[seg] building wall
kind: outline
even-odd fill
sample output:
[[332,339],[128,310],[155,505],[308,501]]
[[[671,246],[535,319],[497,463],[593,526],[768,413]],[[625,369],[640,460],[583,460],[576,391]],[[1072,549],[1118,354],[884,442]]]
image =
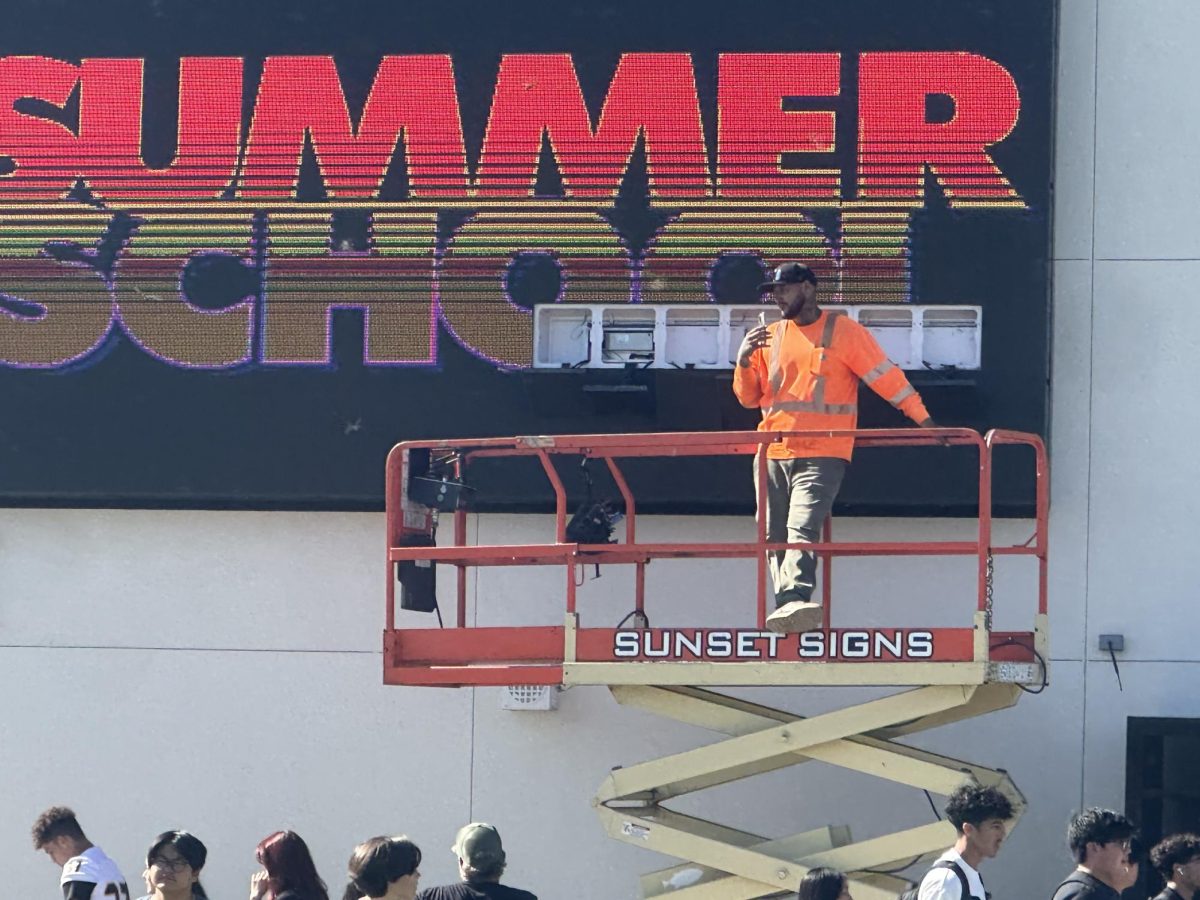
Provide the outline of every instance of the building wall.
[[[382,515],[359,514],[83,511],[0,512],[2,591],[0,600],[3,790],[0,843],[24,897],[53,889],[54,868],[28,848],[27,829],[39,811],[54,802],[74,805],[89,832],[136,880],[140,855],[158,830],[187,826],[210,845],[208,885],[214,898],[244,891],[257,841],[279,827],[294,827],[310,841],[329,882],[338,882],[352,844],[372,834],[406,831],[428,852],[427,883],[454,878],[450,841],[459,824],[480,818],[500,825],[512,858],[511,881],[530,885],[544,897],[575,895],[590,900],[635,896],[637,875],[671,861],[606,839],[588,801],[610,769],[710,742],[711,734],[618,706],[603,687],[564,691],[555,713],[501,711],[499,691],[382,687],[379,647],[383,612]],[[681,800],[676,807],[771,836],[838,821],[863,838],[931,820],[924,796],[811,763]],[[964,558],[944,565],[923,560],[838,562],[835,623],[969,625],[974,605],[974,563]],[[754,616],[752,564],[699,560],[655,563],[647,575],[651,614],[658,625],[748,624]],[[487,571],[471,584],[469,616],[480,624],[561,622],[564,601],[561,570],[527,571],[513,568]],[[1015,768],[1001,746],[1014,722],[1078,705],[1056,686],[1042,698],[973,726],[930,734],[922,742],[954,756]],[[579,604],[585,624],[615,625],[632,605],[632,577],[614,567],[582,585]],[[752,535],[750,518],[659,518],[642,522],[641,539],[729,540]],[[997,628],[1019,628],[1033,616],[1034,566],[1014,559],[998,573]],[[741,693],[806,715],[871,697],[865,690],[756,689]],[[843,536],[880,539],[904,530],[929,539],[968,536],[970,522],[858,520],[838,525]],[[553,521],[546,517],[472,517],[472,535],[487,543],[546,540]],[[1070,803],[1055,778],[1031,763],[1017,776],[1023,787]],[[1030,523],[1002,522],[1001,540],[1024,540]],[[433,624],[422,614],[400,613],[411,626]]]
[[[1124,798],[1125,723],[1128,716],[1200,716],[1195,692],[1185,689],[1200,673],[1200,650],[1189,637],[1200,622],[1194,603],[1197,579],[1190,563],[1191,515],[1198,498],[1190,447],[1197,435],[1196,417],[1190,416],[1187,375],[1198,311],[1185,299],[1200,267],[1200,230],[1195,229],[1190,201],[1197,185],[1195,140],[1200,127],[1196,100],[1175,90],[1200,75],[1200,61],[1188,48],[1200,31],[1200,10],[1186,2],[1113,2],[1109,0],[1062,0],[1060,18],[1055,256],[1052,442],[1055,479],[1052,542],[1054,560],[1055,654],[1081,670],[1082,728],[1075,722],[1048,746],[1075,756],[1080,802],[1121,806]],[[1110,661],[1096,649],[1099,633],[1125,633],[1127,650],[1119,656],[1124,690],[1120,690]],[[1056,667],[1056,689],[1065,666]]]
[[[310,840],[322,872],[338,892],[351,845],[372,834],[406,831],[426,850],[425,884],[453,879],[452,834],[470,818],[498,823],[511,855],[510,879],[544,896],[602,900],[635,896],[637,874],[670,861],[604,838],[587,801],[610,767],[698,746],[709,734],[618,707],[602,688],[572,688],[552,714],[502,712],[497,691],[384,688],[380,683],[383,519],[379,515],[5,510],[0,515],[0,854],[12,896],[51,896],[56,872],[28,848],[27,827],[47,804],[72,803],[92,836],[138,881],[139,857],[158,830],[186,826],[211,847],[206,881],[213,897],[238,896],[254,868],[252,846],[276,827],[294,827]],[[1061,0],[1054,270],[1052,590],[1051,689],[1006,711],[920,736],[920,745],[1011,771],[1031,810],[985,877],[996,896],[1043,896],[1070,865],[1061,844],[1064,822],[1081,804],[1123,805],[1126,716],[1200,716],[1193,684],[1200,673],[1191,511],[1200,501],[1190,456],[1197,429],[1188,396],[1199,313],[1189,297],[1200,269],[1200,230],[1193,226],[1200,121],[1190,87],[1200,76],[1200,9],[1188,0]],[[923,796],[811,763],[686,800],[678,807],[773,836],[833,821],[849,823],[859,838],[930,820]],[[838,616],[859,624],[967,622],[971,574],[960,563],[876,561],[838,565]],[[656,624],[749,621],[753,576],[747,564],[655,563],[649,581]],[[473,588],[472,613],[481,622],[542,622],[560,614],[560,576],[514,570],[495,571]],[[581,591],[584,618],[614,624],[631,606],[626,576],[608,571]],[[806,715],[868,697],[857,690],[762,689],[743,693]],[[1032,607],[1032,572],[1002,571],[997,626],[1023,628]],[[933,537],[955,532],[963,523],[861,520],[838,526],[840,535]],[[750,526],[743,520],[648,520],[642,534],[723,538]],[[509,541],[546,527],[537,517],[485,517],[472,523],[486,542]],[[1096,636],[1123,632],[1122,692]],[[1029,527],[1014,521],[1001,530],[1014,539]]]

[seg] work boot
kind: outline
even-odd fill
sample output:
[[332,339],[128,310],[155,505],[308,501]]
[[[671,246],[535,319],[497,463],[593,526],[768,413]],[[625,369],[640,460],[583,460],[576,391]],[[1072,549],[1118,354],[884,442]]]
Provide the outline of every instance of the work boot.
[[766,620],[766,628],[777,633],[801,633],[820,629],[822,625],[822,605],[816,602],[799,600],[786,603],[775,610]]

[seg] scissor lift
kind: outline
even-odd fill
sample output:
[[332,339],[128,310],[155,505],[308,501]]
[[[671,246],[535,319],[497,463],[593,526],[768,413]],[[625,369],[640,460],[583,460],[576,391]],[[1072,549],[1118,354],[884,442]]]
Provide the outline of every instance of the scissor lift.
[[[407,442],[394,447],[387,462],[388,588],[383,677],[387,684],[442,686],[495,685],[607,685],[618,702],[726,735],[714,744],[611,771],[592,801],[609,836],[686,861],[642,878],[643,896],[669,895],[687,900],[746,900],[795,891],[808,869],[824,864],[849,872],[855,900],[892,900],[908,883],[886,871],[941,851],[955,840],[953,827],[944,820],[857,842],[839,825],[773,840],[673,811],[662,804],[675,796],[815,760],[945,796],[966,780],[997,786],[1009,796],[1019,817],[1025,802],[1006,773],[900,744],[898,738],[1014,705],[1023,690],[1046,685],[1048,472],[1044,443],[1033,434],[941,428],[820,432],[822,436],[854,435],[857,447],[964,446],[976,448],[979,462],[979,508],[974,541],[834,541],[828,522],[821,543],[796,545],[767,542],[765,520],[757,520],[757,540],[713,543],[639,543],[636,502],[619,464],[625,458],[757,454],[760,492],[766,489],[764,446],[790,434],[757,432],[551,436]],[[767,566],[758,565],[756,620],[753,627],[683,630],[650,628],[645,617],[645,569],[654,560],[704,557],[765,559],[767,551],[801,546],[816,552],[822,561],[825,629],[806,636],[780,636],[764,630],[768,592]],[[432,547],[437,514],[408,497],[413,451],[433,453],[460,479],[474,459],[534,456],[554,489],[556,510],[553,543],[468,546],[466,510],[455,509],[452,544]],[[978,578],[971,627],[907,629],[829,629],[833,556],[975,556]],[[563,566],[566,613],[564,623],[525,627],[468,627],[466,572],[474,566]],[[561,456],[604,460],[625,502],[625,534],[620,544],[578,544],[567,541],[567,496],[554,461]],[[1011,444],[1031,447],[1036,477],[1035,532],[1025,544],[997,545],[993,542],[991,489],[994,449]],[[407,561],[432,561],[457,569],[456,616],[451,628],[396,628],[396,566]],[[809,718],[717,693],[712,686],[869,685],[905,687],[909,690]],[[635,566],[635,628],[585,627],[576,608],[576,568],[586,563]],[[1028,556],[1036,559],[1038,601],[1032,631],[1000,632],[992,630],[993,568],[997,557]]]

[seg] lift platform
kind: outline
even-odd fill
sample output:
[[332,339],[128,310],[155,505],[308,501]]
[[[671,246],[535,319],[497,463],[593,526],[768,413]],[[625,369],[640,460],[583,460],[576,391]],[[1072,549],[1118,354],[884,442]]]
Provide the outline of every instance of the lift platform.
[[[619,464],[630,458],[733,455],[754,456],[765,493],[765,446],[793,433],[761,432],[549,436],[408,442],[395,446],[387,461],[388,585],[383,677],[387,684],[439,686],[515,685],[607,685],[618,702],[711,730],[726,737],[698,749],[613,770],[592,801],[609,836],[686,861],[642,878],[643,896],[671,895],[689,900],[746,900],[795,891],[808,869],[825,864],[849,872],[856,900],[891,900],[908,885],[890,871],[940,852],[954,841],[953,827],[943,820],[854,843],[846,827],[832,826],[782,838],[768,838],[675,812],[662,804],[677,796],[813,760],[943,795],[968,780],[996,786],[1009,796],[1019,817],[1025,801],[1005,772],[909,747],[897,739],[931,728],[1009,707],[1026,691],[1044,688],[1047,678],[1047,527],[1049,490],[1046,451],[1038,436],[1018,432],[933,429],[822,431],[821,436],[854,435],[857,447],[970,447],[978,454],[978,513],[972,541],[834,541],[829,522],[819,544],[768,543],[763,518],[758,517],[756,541],[649,543],[637,540],[637,503]],[[833,559],[872,556],[972,557],[977,582],[961,627],[830,628]],[[553,540],[538,544],[468,545],[467,510],[452,502],[453,539],[438,546],[435,537],[438,513],[412,496],[414,461],[431,457],[441,462],[445,489],[452,489],[479,458],[535,457],[556,496]],[[759,559],[755,609],[732,627],[687,629],[648,627],[645,570],[653,560],[689,558]],[[563,569],[565,616],[562,622],[520,627],[474,627],[467,624],[467,573],[484,566],[557,566]],[[825,627],[803,635],[777,635],[765,629],[769,590],[766,553],[800,546],[816,552],[821,562]],[[583,545],[569,541],[567,496],[557,465],[561,457],[603,460],[625,503],[624,541]],[[1031,537],[1021,544],[997,544],[993,538],[991,487],[995,449],[1008,444],[1031,449],[1037,497]],[[715,692],[712,686],[869,685],[909,688],[879,699],[808,718]],[[457,576],[454,621],[444,628],[397,628],[398,571],[433,563],[454,567]],[[633,627],[614,629],[581,622],[577,604],[577,568],[594,564],[635,567]],[[992,630],[996,561],[1024,555],[1037,565],[1037,604],[1030,631],[1004,632]]]

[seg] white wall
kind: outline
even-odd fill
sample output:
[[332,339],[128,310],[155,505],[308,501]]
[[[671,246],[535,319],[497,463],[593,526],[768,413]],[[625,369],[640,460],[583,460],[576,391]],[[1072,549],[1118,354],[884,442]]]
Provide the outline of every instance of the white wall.
[[[1200,76],[1200,60],[1193,50],[1200,31],[1200,8],[1186,0],[1062,0],[1060,15],[1052,428],[1054,485],[1052,537],[1056,691],[1063,685],[1064,661],[1084,673],[1078,714],[1046,738],[1047,759],[1079,782],[1079,803],[1123,806],[1127,716],[1200,716],[1194,685],[1200,652],[1192,636],[1200,625],[1191,512],[1200,500],[1191,448],[1200,434],[1188,385],[1200,316],[1190,297],[1200,268],[1200,230],[1195,227],[1193,199],[1199,186],[1200,103],[1190,89]],[[1119,690],[1111,663],[1096,650],[1099,633],[1124,632],[1127,650],[1120,657],[1124,691]]]
[[[325,877],[340,890],[343,863],[354,841],[379,832],[407,831],[427,851],[426,884],[453,878],[448,844],[456,827],[472,817],[496,821],[510,850],[511,880],[551,897],[603,900],[634,896],[637,874],[666,862],[603,837],[587,802],[609,767],[695,746],[708,735],[617,707],[602,689],[571,689],[554,714],[502,713],[495,691],[383,688],[378,651],[382,612],[382,517],[369,515],[56,511],[0,510],[0,855],[10,896],[52,896],[56,872],[28,847],[27,827],[51,803],[72,803],[91,834],[137,879],[139,857],[156,831],[182,825],[202,836],[212,851],[206,880],[214,897],[239,896],[252,869],[253,844],[274,828],[292,826],[308,837]],[[1065,820],[1080,804],[1122,805],[1127,715],[1200,716],[1197,583],[1191,510],[1200,505],[1192,448],[1200,432],[1191,410],[1200,308],[1191,300],[1200,271],[1200,231],[1194,223],[1199,163],[1200,8],[1190,0],[1062,0],[1059,72],[1053,364],[1052,686],[1002,713],[921,736],[921,745],[1010,770],[1031,801],[1030,812],[986,877],[996,896],[1044,896],[1069,865],[1061,845]],[[765,776],[741,794],[724,788],[680,806],[773,834],[830,821],[849,821],[862,836],[929,819],[924,797],[810,765]],[[953,565],[875,563],[839,568],[839,613],[866,622],[919,613],[958,591]],[[753,608],[747,567],[702,564],[681,575],[664,564],[652,568],[651,586],[664,610],[655,620],[742,621]],[[500,571],[479,592],[479,621],[539,621],[557,608],[541,577]],[[629,608],[614,572],[583,591],[583,614],[614,622]],[[747,693],[803,713],[853,701],[861,692],[778,690]],[[999,626],[1020,628],[1029,575],[1004,575]],[[710,519],[646,524],[677,536],[725,534],[747,523]],[[842,533],[931,535],[946,523],[861,521]],[[1101,632],[1124,632],[1123,693],[1095,643]],[[476,524],[489,541],[540,526],[536,520],[507,518]]]
[[[1190,298],[1200,267],[1200,230],[1195,227],[1193,199],[1200,187],[1200,99],[1176,86],[1195,84],[1200,75],[1194,44],[1200,33],[1200,7],[1185,0],[1062,0],[1056,202],[1054,405],[1056,553],[1060,579],[1055,604],[1080,609],[1083,645],[1070,656],[1087,655],[1086,741],[1082,783],[1087,801],[1119,804],[1123,797],[1124,719],[1126,715],[1200,716],[1196,692],[1182,689],[1195,677],[1200,648],[1190,637],[1200,625],[1192,521],[1198,500],[1193,447],[1200,431],[1188,383],[1200,313]],[[1125,632],[1128,641],[1121,661],[1126,690],[1119,694],[1110,664],[1095,649],[1101,632]]]
[[[0,513],[0,753],[0,846],[10,882],[20,897],[55,890],[54,867],[28,847],[27,830],[40,809],[56,802],[73,805],[90,834],[136,879],[145,848],[158,830],[186,826],[211,847],[206,882],[213,896],[238,896],[253,869],[252,846],[276,827],[294,827],[308,839],[330,884],[339,883],[352,844],[375,833],[408,832],[427,852],[426,883],[454,878],[449,843],[457,826],[475,817],[500,825],[511,856],[510,880],[547,896],[605,900],[636,895],[636,875],[671,862],[605,838],[588,802],[610,767],[698,746],[713,735],[618,706],[601,687],[569,689],[554,714],[500,711],[498,690],[384,688],[379,650],[383,610],[382,517],[377,515],[8,510]],[[835,821],[848,823],[863,837],[929,821],[925,797],[812,763],[681,801],[677,807],[772,836]],[[835,622],[969,624],[975,586],[971,563],[840,561]],[[1005,747],[1022,745],[1017,723],[1049,724],[1079,707],[1077,677],[1043,697],[980,723],[925,736],[921,743],[985,764],[1008,766],[1037,799],[1031,821],[1061,819],[1074,795],[1051,771]],[[748,563],[693,561],[653,564],[647,583],[655,624],[742,624],[753,620],[753,570]],[[497,569],[472,586],[470,616],[478,622],[558,622],[563,608],[561,572]],[[615,624],[631,606],[631,578],[613,567],[579,592],[585,624]],[[1033,565],[1015,560],[999,573],[997,627],[1022,627],[1033,613]],[[641,539],[727,539],[752,532],[750,519],[646,519]],[[904,532],[930,538],[967,534],[964,522],[862,520],[838,525],[841,536],[881,537]],[[866,691],[774,689],[742,693],[804,714],[868,697]],[[479,517],[470,527],[486,543],[544,538],[546,517]],[[1004,521],[997,530],[1003,540],[1025,539],[1030,524]],[[1037,829],[1023,827],[1014,841],[1037,848]],[[418,614],[404,614],[410,624],[433,624]]]

